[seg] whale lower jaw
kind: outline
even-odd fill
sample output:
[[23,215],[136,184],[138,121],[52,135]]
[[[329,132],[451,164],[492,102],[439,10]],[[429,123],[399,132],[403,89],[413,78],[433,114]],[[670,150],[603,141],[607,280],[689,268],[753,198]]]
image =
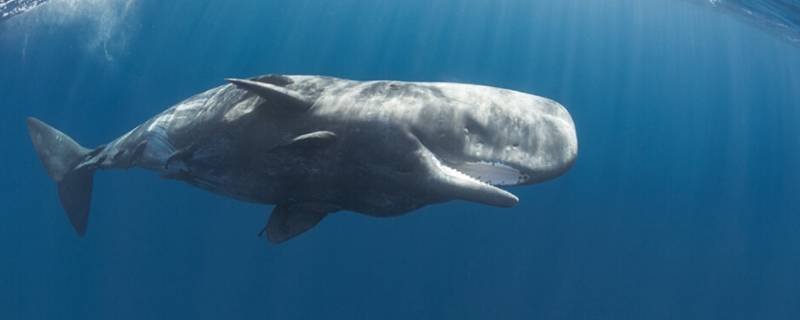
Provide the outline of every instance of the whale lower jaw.
[[[513,194],[492,184],[492,182],[507,182],[513,180],[513,168],[506,166],[496,166],[479,163],[472,163],[465,167],[461,165],[458,169],[445,164],[429,151],[425,150],[423,155],[430,170],[433,182],[439,192],[448,197],[500,207],[513,207],[519,202],[519,198]],[[460,171],[465,168],[470,174]]]

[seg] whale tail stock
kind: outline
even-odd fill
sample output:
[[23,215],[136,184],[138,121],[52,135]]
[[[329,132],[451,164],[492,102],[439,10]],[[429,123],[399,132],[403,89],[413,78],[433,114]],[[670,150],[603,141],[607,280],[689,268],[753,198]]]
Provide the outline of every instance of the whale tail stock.
[[93,184],[93,175],[96,169],[92,166],[80,165],[85,159],[93,154],[92,150],[83,147],[65,134],[37,119],[29,117],[26,121],[30,136],[38,156],[46,169],[48,174],[57,184],[60,201],[70,221],[77,233],[81,236],[85,234],[88,220]]

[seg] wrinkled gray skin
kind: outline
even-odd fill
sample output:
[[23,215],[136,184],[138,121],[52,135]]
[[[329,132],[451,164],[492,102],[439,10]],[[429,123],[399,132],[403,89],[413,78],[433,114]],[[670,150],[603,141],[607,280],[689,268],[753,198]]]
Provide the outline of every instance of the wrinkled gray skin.
[[273,75],[232,82],[194,96],[163,112],[121,137],[89,154],[79,166],[95,169],[141,167],[158,172],[164,177],[179,180],[213,192],[245,201],[277,205],[266,230],[272,242],[282,242],[309,229],[329,213],[345,210],[381,217],[400,215],[426,205],[458,199],[509,208],[518,202],[517,196],[497,187],[532,184],[559,176],[571,167],[577,155],[577,142],[574,124],[566,109],[552,100],[510,90],[466,84],[383,81],[360,82],[320,76],[277,76]]

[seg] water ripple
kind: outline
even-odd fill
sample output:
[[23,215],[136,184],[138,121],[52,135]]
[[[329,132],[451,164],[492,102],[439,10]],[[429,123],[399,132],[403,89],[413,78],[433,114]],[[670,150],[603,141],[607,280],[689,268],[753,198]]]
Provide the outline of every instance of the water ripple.
[[47,1],[48,0],[0,0],[0,21],[10,18],[16,15],[30,10],[38,6]]
[[800,44],[800,1],[796,0],[700,0],[712,6],[744,18],[768,31],[776,33],[793,43]]

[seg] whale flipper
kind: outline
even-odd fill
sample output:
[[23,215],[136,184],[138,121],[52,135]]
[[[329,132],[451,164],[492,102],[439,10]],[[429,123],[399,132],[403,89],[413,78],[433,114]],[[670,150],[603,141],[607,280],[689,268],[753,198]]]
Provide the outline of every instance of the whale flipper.
[[272,149],[273,152],[280,151],[307,153],[312,152],[328,146],[336,140],[336,134],[329,131],[317,131],[295,137],[288,143],[284,145],[281,145]]
[[31,117],[27,119],[28,130],[39,158],[45,167],[49,176],[57,183],[60,201],[72,225],[79,235],[85,235],[90,206],[93,183],[93,174],[95,170],[93,166],[79,166],[86,157],[91,155],[92,151],[83,147],[65,134],[37,119]]
[[291,113],[301,113],[310,108],[313,103],[306,100],[298,94],[285,88],[271,84],[250,80],[230,78],[226,80],[238,88],[244,90],[251,92],[270,102],[276,107],[281,109],[286,112]]
[[276,244],[284,242],[307,231],[316,225],[329,213],[336,211],[336,210],[327,205],[313,204],[276,205],[273,210],[265,229],[269,241]]

